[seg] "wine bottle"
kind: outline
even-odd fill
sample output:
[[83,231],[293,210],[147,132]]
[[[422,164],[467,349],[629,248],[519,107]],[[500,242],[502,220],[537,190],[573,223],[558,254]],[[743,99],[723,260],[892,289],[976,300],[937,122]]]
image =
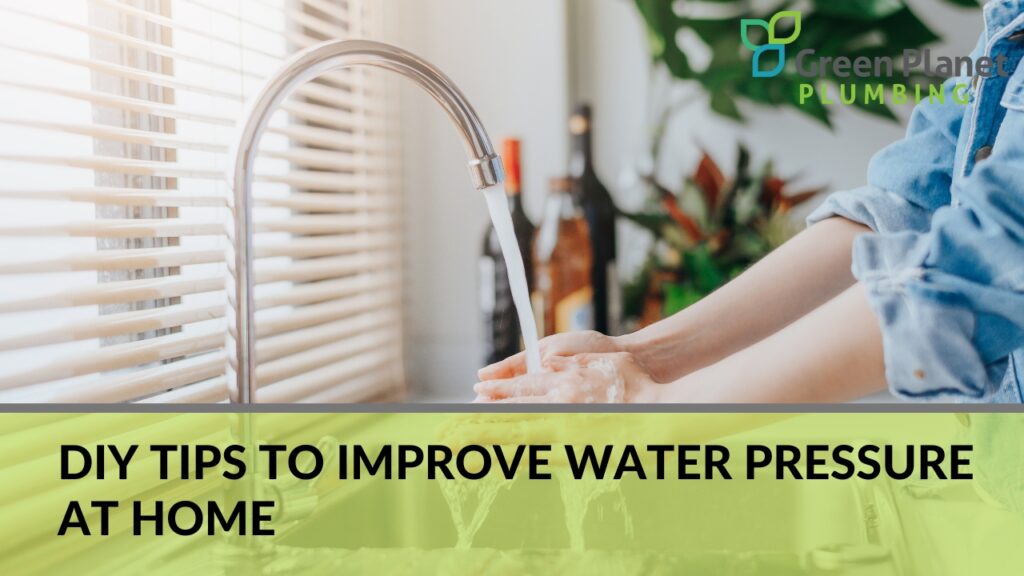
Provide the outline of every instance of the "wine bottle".
[[[521,348],[521,330],[513,300],[506,267],[498,237],[493,225],[489,225],[484,237],[482,251],[479,261],[479,297],[485,325],[485,362],[489,364],[499,361],[518,352]],[[530,244],[534,234],[534,227],[525,213],[522,202],[520,150],[520,140],[506,139],[503,143],[503,161],[506,173],[505,186],[515,233],[524,262],[528,285],[532,287],[531,273],[532,269]]]
[[592,145],[592,118],[590,105],[583,104],[576,107],[570,119],[569,125],[572,141],[570,161],[570,173],[573,185],[573,194],[581,207],[588,225],[593,263],[591,274],[594,304],[594,329],[602,333],[613,335],[618,334],[621,314],[621,299],[619,278],[616,265],[617,247],[616,221],[617,209],[607,188],[603,185],[594,168]]
[[546,201],[543,219],[537,230],[534,243],[535,287],[532,297],[533,308],[538,321],[539,332],[543,335],[594,329],[593,289],[591,282],[592,255],[590,237],[583,212],[572,193],[572,180],[567,178],[556,178],[551,181],[550,193]]

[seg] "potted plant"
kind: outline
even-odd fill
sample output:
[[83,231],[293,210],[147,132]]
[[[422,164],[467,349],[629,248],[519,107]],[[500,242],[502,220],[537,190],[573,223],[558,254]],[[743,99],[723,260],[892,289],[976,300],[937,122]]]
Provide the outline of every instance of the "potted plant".
[[624,312],[626,316],[646,325],[679,311],[699,300],[739,274],[790,238],[798,228],[790,217],[791,210],[815,197],[821,189],[790,191],[788,182],[775,174],[771,161],[752,170],[748,150],[740,145],[737,164],[731,178],[727,177],[712,158],[705,152],[694,174],[685,179],[680,194],[674,194],[649,177],[649,185],[657,192],[659,209],[625,215],[630,220],[652,233],[656,241],[639,273],[625,288]]
[[[652,234],[654,241],[642,268],[624,288],[624,315],[635,324],[646,325],[688,307],[733,278],[795,234],[798,228],[789,211],[815,197],[822,189],[790,191],[790,183],[776,175],[771,161],[752,169],[750,153],[740,144],[737,165],[728,178],[706,152],[695,169],[674,191],[656,180],[667,125],[681,107],[699,101],[691,96],[681,103],[664,96],[674,83],[685,82],[706,93],[709,110],[732,121],[743,122],[739,101],[774,107],[791,107],[831,128],[831,111],[815,99],[799,102],[800,77],[791,61],[773,78],[752,78],[752,51],[742,49],[740,22],[744,19],[770,20],[774,14],[792,9],[795,3],[788,0],[771,3],[743,1],[634,0],[646,26],[652,64],[652,103],[657,120],[651,131],[650,156],[640,171],[648,199],[646,210],[622,215]],[[801,11],[798,35],[794,19],[779,19],[777,36],[796,36],[790,51],[813,49],[821,56],[891,56],[896,62],[905,49],[917,49],[941,39],[901,0],[809,0]],[[891,87],[895,82],[934,83],[941,79],[914,74],[908,78],[898,75],[861,80]],[[897,117],[886,103],[855,103],[864,112],[897,122]],[[958,6],[978,8],[977,0],[942,0]],[[822,82],[840,82],[828,71]],[[691,58],[694,44],[700,47],[700,58]]]

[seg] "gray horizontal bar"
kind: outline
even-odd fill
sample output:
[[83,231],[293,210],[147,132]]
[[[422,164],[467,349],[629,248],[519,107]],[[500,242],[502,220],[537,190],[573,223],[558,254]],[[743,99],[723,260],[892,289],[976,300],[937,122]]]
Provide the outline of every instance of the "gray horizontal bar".
[[430,413],[588,413],[592,414],[669,413],[687,414],[706,413],[781,413],[785,414],[822,413],[1024,413],[1024,405],[1010,404],[932,404],[928,403],[848,404],[665,404],[644,405],[514,404],[454,403],[388,403],[384,404],[260,404],[250,405],[228,404],[0,404],[0,413],[195,413]]

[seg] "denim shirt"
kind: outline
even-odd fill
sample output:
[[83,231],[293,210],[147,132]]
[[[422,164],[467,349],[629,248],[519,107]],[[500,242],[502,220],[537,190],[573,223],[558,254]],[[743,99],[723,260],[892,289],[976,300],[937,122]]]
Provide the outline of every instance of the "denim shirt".
[[[924,101],[914,110],[906,137],[879,152],[870,162],[867,187],[832,194],[808,219],[811,224],[835,215],[867,225],[874,232],[860,236],[854,244],[853,274],[866,289],[882,330],[887,381],[893,393],[907,399],[970,402],[1022,402],[1022,378],[1024,374],[1024,66],[1019,66],[1024,49],[1024,0],[993,0],[985,6],[985,30],[972,57],[1006,55],[1009,77],[955,78],[945,82],[946,103]],[[952,94],[956,85],[972,84],[968,105],[957,104]]]

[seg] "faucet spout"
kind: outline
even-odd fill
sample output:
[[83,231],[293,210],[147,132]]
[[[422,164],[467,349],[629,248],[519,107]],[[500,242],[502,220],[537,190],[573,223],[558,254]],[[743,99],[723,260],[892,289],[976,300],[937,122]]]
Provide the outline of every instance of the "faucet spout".
[[229,397],[233,403],[253,403],[256,399],[255,307],[254,302],[252,195],[253,167],[257,156],[258,144],[274,111],[298,86],[328,72],[353,66],[369,66],[394,71],[410,79],[420,86],[442,106],[459,131],[469,158],[470,177],[476,189],[485,189],[501,183],[504,178],[502,163],[476,113],[465,97],[450,79],[433,65],[406,51],[387,44],[365,40],[326,41],[305,49],[288,60],[277,73],[270,77],[250,105],[236,143],[231,183],[233,188],[231,207],[234,219],[232,246],[235,253],[228,260],[230,269],[228,295],[229,342],[227,347]]

